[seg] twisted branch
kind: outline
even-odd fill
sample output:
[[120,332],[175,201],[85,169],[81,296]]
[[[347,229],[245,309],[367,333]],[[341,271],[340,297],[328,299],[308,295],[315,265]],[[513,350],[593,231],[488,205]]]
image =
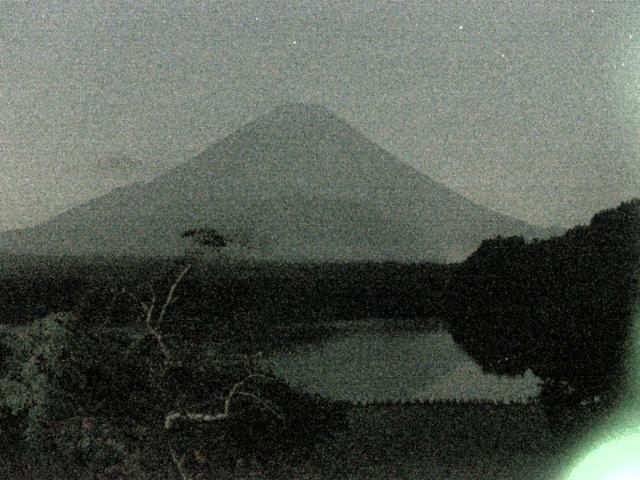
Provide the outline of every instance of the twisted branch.
[[192,480],[192,476],[188,474],[184,468],[185,459],[186,461],[184,454],[182,457],[178,458],[175,450],[172,446],[170,449],[172,459],[182,479],[183,480]]
[[191,265],[187,265],[181,272],[176,279],[172,285],[165,299],[165,302],[163,306],[156,322],[158,325],[162,323],[168,307],[171,304],[178,298],[174,297],[175,291],[177,287],[180,283],[185,274],[191,269]]
[[[252,393],[242,390],[246,383],[253,379],[273,380],[274,379],[261,373],[251,372],[255,360],[261,358],[261,353],[254,358],[244,357],[245,368],[248,376],[233,385],[226,397],[221,398],[224,402],[223,411],[217,414],[189,411],[185,412],[170,412],[165,415],[164,422],[164,430],[171,430],[177,421],[184,420],[202,423],[213,423],[228,420],[232,414],[232,409],[234,400],[241,397],[251,399],[280,420],[284,422],[284,417],[266,401]],[[159,313],[156,315],[157,298],[152,286],[150,303],[142,302],[132,294],[123,290],[121,294],[126,294],[140,304],[144,312],[144,323],[147,331],[154,339],[165,360],[165,366],[173,362],[174,357],[164,340],[159,328],[165,319],[168,307],[177,300],[175,293],[183,278],[192,266],[188,264],[179,274],[169,289]],[[170,447],[171,458],[182,480],[193,480],[185,467],[186,456],[179,456],[174,448]]]
[[147,332],[153,337],[157,344],[159,349],[164,357],[165,363],[169,363],[173,361],[173,356],[170,350],[166,344],[160,331],[157,327],[163,322],[168,307],[178,299],[174,293],[184,277],[191,267],[191,265],[187,265],[180,273],[171,286],[160,311],[155,320],[153,319],[157,304],[157,297],[152,285],[146,281],[145,285],[149,288],[151,294],[151,298],[149,302],[142,301],[132,293],[124,289],[115,296],[126,295],[140,305],[144,313],[144,322]]
[[240,390],[248,381],[254,378],[261,378],[269,380],[274,380],[264,374],[255,373],[248,376],[234,385],[225,399],[224,404],[223,412],[215,414],[206,413],[184,412],[171,412],[165,416],[164,428],[169,431],[176,421],[182,419],[206,423],[222,421],[228,419],[232,413],[232,406],[233,400],[237,397],[245,397],[253,400],[269,411],[280,420],[284,422],[284,417],[265,401],[256,395],[246,392]]

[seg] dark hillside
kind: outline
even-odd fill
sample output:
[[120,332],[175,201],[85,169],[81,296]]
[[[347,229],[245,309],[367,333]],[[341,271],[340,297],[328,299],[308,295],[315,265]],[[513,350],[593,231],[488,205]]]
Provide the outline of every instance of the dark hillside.
[[468,259],[456,268],[447,297],[445,312],[453,338],[488,371],[505,374],[518,374],[529,368],[544,380],[543,399],[549,407],[596,401],[610,405],[620,400],[625,388],[625,360],[630,351],[632,315],[637,296],[639,248],[640,200],[635,200],[595,215],[589,225],[575,227],[562,236],[543,241],[527,242],[520,237],[500,238],[485,241]]

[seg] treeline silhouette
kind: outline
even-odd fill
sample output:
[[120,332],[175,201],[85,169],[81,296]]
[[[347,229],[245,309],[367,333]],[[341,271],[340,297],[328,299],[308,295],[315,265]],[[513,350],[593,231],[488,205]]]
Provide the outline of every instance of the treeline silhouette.
[[515,406],[529,406],[533,409],[537,408],[538,403],[531,399],[515,399],[511,400],[507,399],[498,400],[453,398],[449,399],[398,398],[400,399],[382,400],[359,400],[333,401],[333,404],[343,407],[369,407],[373,408],[377,407],[381,408],[409,406],[442,407],[458,406],[463,407],[474,407],[490,409],[495,408],[501,408]]
[[488,239],[465,261],[456,267],[444,299],[442,312],[452,336],[485,370],[493,373],[515,375],[530,369],[543,380],[541,399],[551,418],[560,419],[568,409],[581,404],[598,402],[606,410],[620,400],[625,388],[625,356],[630,350],[632,319],[638,281],[638,231],[640,215],[640,199],[621,204],[618,208],[597,213],[588,226],[576,226],[561,236],[547,240],[527,242],[519,237]]
[[[184,280],[183,293],[173,307],[176,316],[226,324],[234,323],[243,329],[248,321],[256,325],[277,324],[281,325],[302,324],[310,325],[326,319],[401,318],[429,317],[437,313],[448,267],[431,263],[417,264],[372,263],[324,264],[229,264],[216,262],[196,261],[188,277]],[[188,259],[85,258],[63,257],[30,257],[4,256],[0,261],[0,323],[21,324],[57,311],[77,311],[88,322],[104,324],[127,325],[138,320],[141,301],[147,300],[152,290],[163,293],[176,272]]]

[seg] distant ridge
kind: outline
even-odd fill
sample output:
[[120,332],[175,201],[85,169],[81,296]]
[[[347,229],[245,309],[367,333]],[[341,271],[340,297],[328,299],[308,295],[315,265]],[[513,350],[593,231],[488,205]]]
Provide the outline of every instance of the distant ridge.
[[497,235],[522,235],[527,238],[548,236],[551,232],[479,206],[414,169],[377,145],[336,115],[322,106],[306,104],[285,104],[245,125],[190,160],[166,172],[148,183],[130,185],[85,203],[33,228],[0,233],[0,250],[12,253],[90,255],[170,256],[183,254],[187,248],[180,232],[193,227],[211,227],[230,235],[241,236],[251,248],[234,252],[269,260],[292,261],[353,261],[357,260],[430,261],[458,261],[475,249],[483,239]]

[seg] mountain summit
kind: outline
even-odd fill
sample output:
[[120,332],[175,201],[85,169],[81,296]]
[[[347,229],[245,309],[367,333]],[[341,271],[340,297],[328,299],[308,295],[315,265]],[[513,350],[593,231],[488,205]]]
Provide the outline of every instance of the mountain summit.
[[458,260],[474,249],[483,239],[497,235],[545,236],[547,232],[484,208],[455,193],[404,163],[378,146],[333,113],[320,106],[304,104],[286,104],[247,124],[185,163],[170,170],[148,183],[124,187],[72,209],[39,226],[0,234],[0,250],[16,253],[99,255],[180,255],[188,248],[180,233],[191,228],[213,228],[223,233],[242,237],[255,257],[291,261],[398,260]]

